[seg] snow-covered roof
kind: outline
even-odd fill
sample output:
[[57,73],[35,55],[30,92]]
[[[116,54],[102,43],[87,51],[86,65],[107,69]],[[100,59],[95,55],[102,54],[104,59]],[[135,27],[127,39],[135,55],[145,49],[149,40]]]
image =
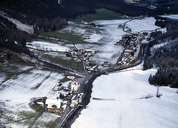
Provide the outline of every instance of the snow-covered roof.
[[58,109],[59,107],[60,109],[61,101],[61,100],[56,98],[47,98],[46,103],[50,109],[53,105],[56,105]]

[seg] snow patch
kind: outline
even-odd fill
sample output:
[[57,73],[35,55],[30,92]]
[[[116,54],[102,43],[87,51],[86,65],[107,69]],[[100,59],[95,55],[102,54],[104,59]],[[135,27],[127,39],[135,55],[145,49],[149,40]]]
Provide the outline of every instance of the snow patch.
[[88,39],[83,40],[87,42],[93,43],[97,42],[103,38],[103,36],[99,34],[93,33],[95,34],[91,34]]
[[[73,33],[81,35],[85,34],[86,30],[82,28],[75,26],[69,26],[60,31],[62,32]],[[71,25],[72,25],[72,24],[71,23]]]
[[16,19],[6,16],[6,14],[5,13],[0,11],[0,16],[1,16],[11,22],[16,25],[17,29],[21,30],[22,31],[26,32],[30,34],[33,34],[34,33],[34,29],[32,25],[28,25],[23,23]]
[[162,17],[174,19],[177,19],[178,21],[178,15],[163,15]]
[[159,27],[155,25],[156,20],[154,19],[156,18],[150,17],[146,17],[148,18],[141,19],[137,19],[132,21],[127,24],[128,27],[132,29],[132,32],[149,31],[150,31],[158,29]]
[[[158,49],[165,46],[171,42],[165,42],[163,43],[154,45],[152,48],[153,49]],[[151,49],[151,51],[152,51],[152,50]]]
[[120,19],[118,20],[102,20],[94,21],[95,24],[100,25],[105,25],[103,26],[110,25],[116,25],[121,24],[129,20],[125,19]]
[[46,51],[55,52],[64,52],[69,51],[69,48],[64,46],[61,46],[61,45],[49,42],[39,41],[35,41],[31,42],[27,42],[27,47],[29,48],[33,48],[34,49]]

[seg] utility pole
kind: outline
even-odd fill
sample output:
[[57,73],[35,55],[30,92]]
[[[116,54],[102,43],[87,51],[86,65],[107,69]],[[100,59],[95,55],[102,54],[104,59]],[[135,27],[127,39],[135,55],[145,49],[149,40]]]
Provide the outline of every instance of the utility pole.
[[156,97],[158,98],[162,95],[159,93],[159,85],[157,85]]

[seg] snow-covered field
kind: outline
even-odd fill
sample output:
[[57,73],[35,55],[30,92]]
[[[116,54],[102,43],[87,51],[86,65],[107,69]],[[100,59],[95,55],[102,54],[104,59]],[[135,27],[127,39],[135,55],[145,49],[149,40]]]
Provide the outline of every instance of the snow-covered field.
[[152,17],[146,17],[148,18],[141,19],[137,19],[132,21],[128,23],[128,28],[129,26],[132,30],[132,32],[148,31],[151,31],[159,28],[160,27],[156,26],[155,25],[156,20]]
[[[98,42],[103,42],[101,43],[105,45],[100,46],[99,51],[102,51],[100,52],[99,52],[96,58],[99,59],[105,60],[109,60],[111,62],[116,62],[116,59],[118,59],[113,57],[116,55],[118,56],[118,53],[122,51],[122,47],[119,47],[114,44],[121,39],[124,34],[127,34],[120,28],[118,28],[118,25],[122,24],[129,20],[123,19],[121,20],[105,20],[97,21],[93,22],[97,24],[97,25],[101,25],[104,27],[100,27],[103,29],[103,38]],[[151,17],[147,18],[134,20],[130,22],[128,22],[127,26],[132,29],[132,32],[149,31],[157,29],[158,27],[154,25],[155,21],[155,19]]]
[[[59,80],[63,78],[63,76],[59,74],[50,72],[49,71],[35,70],[34,70],[26,74],[22,74],[18,76],[14,79],[10,79],[3,83],[3,86],[5,86],[5,89],[2,90],[0,94],[0,99],[5,101],[8,100],[10,104],[11,102],[15,105],[19,103],[17,102],[24,103],[29,103],[30,99],[33,97],[40,97],[49,95],[49,94],[52,89],[56,84],[58,81]],[[38,87],[38,85],[39,85],[41,86]],[[39,88],[35,89],[37,87]]]
[[[154,30],[160,27],[155,26],[155,20],[156,22],[155,18],[151,17],[145,17],[147,18],[134,19],[131,21],[127,23],[127,26],[132,29],[132,32],[148,31]],[[119,20],[109,20],[97,21],[94,23],[101,25],[108,25],[106,26],[110,25],[114,25],[118,24],[117,25],[121,24],[130,20],[131,19],[123,19]]]
[[32,42],[28,42],[27,45],[28,48],[33,48],[34,49],[46,51],[53,52],[65,52],[69,50],[69,48],[61,45],[60,44],[50,43],[52,42],[38,41],[34,41]]
[[[71,24],[66,28],[62,31],[68,32],[66,31],[70,32],[83,36],[83,37],[87,43],[79,44],[75,45],[79,48],[83,48],[90,49],[97,51],[96,55],[94,56],[93,60],[99,63],[103,63],[103,62],[107,61],[110,63],[115,63],[119,57],[119,55],[122,51],[123,49],[121,46],[117,45],[115,45],[117,41],[119,41],[125,33],[122,29],[122,28],[117,27],[121,24],[125,23],[125,22],[131,20],[129,19],[121,19],[117,20],[102,20],[94,21],[92,22],[98,26],[92,29],[86,25],[82,24],[77,25],[74,23]],[[127,23],[127,26],[132,29],[132,32],[149,31],[151,31],[157,29],[158,27],[154,25],[155,23],[155,19],[152,17],[148,17],[146,18],[140,19],[136,19]]]
[[156,70],[152,69],[151,70],[143,71],[139,69],[138,70],[134,69],[135,70],[125,70],[125,71],[102,76],[96,79],[93,84],[93,90],[91,100],[87,108],[82,111],[80,116],[76,120],[72,126],[72,128],[131,128],[129,127],[138,128],[177,128],[178,120],[178,102],[177,104],[178,98],[178,94],[176,93],[176,89],[172,89],[168,87],[161,87],[159,92],[163,95],[160,99],[155,97],[156,93],[156,87],[149,85],[148,80],[150,74],[154,74]]
[[[121,39],[121,36],[125,33],[120,29],[118,29],[118,23],[117,23],[113,25],[105,25],[101,27],[97,27],[93,28],[83,23],[75,23],[71,22],[67,27],[62,30],[62,32],[72,33],[78,35],[79,35],[85,40],[82,40],[86,43],[82,43],[76,44],[77,48],[81,49],[83,48],[92,50],[97,52],[95,56],[92,58],[95,62],[99,63],[103,63],[104,61],[108,61],[114,64],[122,51],[122,47],[118,46],[115,45],[116,42]],[[96,21],[97,26],[98,25],[102,25],[102,21]],[[74,45],[69,44],[66,44],[67,47],[71,47]],[[107,22],[113,23],[114,21],[111,20]],[[117,58],[116,56],[117,54]]]
[[[35,69],[31,71],[30,72],[21,74],[17,76],[14,78],[10,79],[3,83],[4,89],[0,90],[0,102],[5,104],[2,109],[6,109],[8,111],[7,115],[8,117],[10,113],[11,118],[13,118],[13,120],[8,122],[5,121],[8,119],[5,119],[5,116],[2,120],[0,117],[0,121],[4,123],[9,123],[5,126],[9,127],[18,128],[22,126],[24,128],[24,127],[28,127],[29,124],[26,124],[22,122],[20,122],[20,120],[24,120],[19,116],[19,113],[28,112],[26,113],[33,112],[31,113],[35,112],[29,107],[29,105],[31,98],[37,97],[41,97],[45,96],[50,97],[56,97],[55,92],[53,92],[53,88],[57,83],[60,80],[64,78],[65,77],[61,74],[56,73],[54,72],[38,70]],[[28,121],[28,120],[29,119],[25,120]]]
[[93,33],[95,34],[91,34],[88,39],[85,39],[86,42],[95,43],[99,42],[103,37],[101,34],[99,34]]

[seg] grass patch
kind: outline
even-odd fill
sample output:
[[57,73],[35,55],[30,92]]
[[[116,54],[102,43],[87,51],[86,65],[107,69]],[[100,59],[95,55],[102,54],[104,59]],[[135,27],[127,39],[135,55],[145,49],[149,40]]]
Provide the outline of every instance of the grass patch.
[[74,44],[79,43],[86,43],[84,40],[84,38],[82,36],[74,34],[75,33],[70,33],[56,32],[43,32],[45,33],[41,33],[40,36],[41,36],[48,39],[53,38],[54,38],[58,39],[67,43],[76,43]]
[[31,106],[32,109],[39,113],[42,113],[44,111],[44,107],[41,105],[38,104],[36,105]]
[[19,113],[19,115],[20,119],[24,120],[25,124],[26,123],[30,122],[28,120],[35,118],[38,114],[37,112],[29,112],[23,111]]
[[79,71],[83,71],[83,65],[79,62],[77,62],[73,60],[67,60],[60,57],[54,57],[48,54],[44,54],[42,57],[45,59],[46,59],[54,63],[62,65],[68,68],[69,68]]
[[0,62],[0,71],[2,71],[3,67],[3,66]]
[[[25,125],[27,126],[32,124],[32,123],[34,119],[39,113],[35,112],[26,111],[22,111],[20,112],[14,113],[10,111],[9,111],[6,113],[7,112],[1,113],[0,118],[2,118],[8,121],[9,124],[14,124],[23,125],[21,126]],[[15,116],[16,118],[13,117]]]
[[5,53],[9,55],[9,58],[2,58],[8,62],[4,63],[0,63],[0,72],[4,73],[6,76],[6,80],[12,78],[14,76],[18,75],[19,72],[21,72],[21,67],[26,66],[33,66],[33,64],[29,61],[25,61],[22,59],[20,54],[13,52],[9,50],[2,50],[0,53],[1,55],[1,53]]
[[12,65],[0,64],[0,72],[3,72],[6,76],[6,80],[11,78],[12,76],[16,75],[16,74],[18,71],[18,67],[14,65]]
[[53,121],[55,122],[49,122],[49,124],[47,124],[47,128],[56,128],[57,126],[57,122]]

